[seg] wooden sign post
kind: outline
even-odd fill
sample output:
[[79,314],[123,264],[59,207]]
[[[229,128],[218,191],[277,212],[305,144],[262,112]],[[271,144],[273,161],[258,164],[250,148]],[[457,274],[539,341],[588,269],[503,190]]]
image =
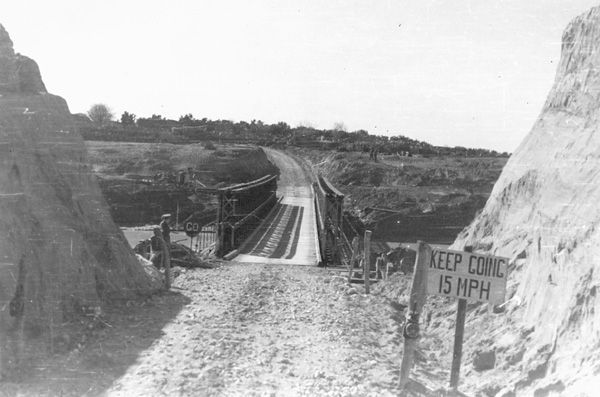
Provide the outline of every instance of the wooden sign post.
[[[456,319],[455,336],[451,369],[449,386],[451,391],[456,394],[458,390],[458,386],[462,357],[462,352],[467,306],[467,299],[458,299],[457,308]],[[467,252],[472,252],[472,246],[463,248]]]
[[433,250],[430,260],[427,290],[429,294],[458,298],[456,327],[455,334],[454,349],[449,387],[455,393],[458,389],[461,363],[467,300],[472,300],[492,304],[501,304],[505,299],[505,295],[508,270],[508,258],[473,253],[468,251]]
[[465,299],[459,299],[457,305],[457,310],[455,334],[454,346],[449,387],[454,392],[458,391],[458,386],[462,357],[462,349],[463,345],[467,300]]
[[493,304],[498,304],[504,302],[508,270],[508,258],[499,257],[468,252],[454,251],[437,249],[433,249],[419,240],[417,259],[411,289],[409,313],[404,330],[404,350],[400,375],[400,389],[405,390],[408,382],[412,365],[413,354],[419,335],[419,317],[427,294],[431,294],[458,298],[457,319],[450,384],[451,391],[456,392],[458,388],[462,351],[467,300],[473,300]]
[[403,354],[400,375],[400,389],[405,390],[408,383],[413,362],[414,350],[417,345],[420,332],[419,327],[419,319],[422,308],[426,300],[428,264],[431,256],[431,247],[419,240],[416,262],[412,282],[408,316],[403,330],[404,342]]

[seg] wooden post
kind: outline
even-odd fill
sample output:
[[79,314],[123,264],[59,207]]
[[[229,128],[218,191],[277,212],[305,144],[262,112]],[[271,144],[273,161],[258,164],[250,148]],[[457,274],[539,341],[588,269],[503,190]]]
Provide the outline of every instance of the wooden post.
[[162,263],[163,267],[165,270],[165,286],[166,290],[169,290],[171,285],[170,274],[170,263],[171,265],[170,256],[170,248],[168,244],[163,240],[162,239],[163,244],[162,245],[163,250]]
[[464,332],[465,324],[467,300],[465,299],[458,299],[455,335],[453,356],[450,379],[450,390],[455,393],[458,391],[458,384],[459,380],[461,363]]
[[219,191],[218,196],[217,221],[217,228],[216,245],[215,249],[217,257],[222,257],[224,254],[224,234],[225,232],[223,211],[224,201],[224,193],[221,191]]
[[404,328],[404,345],[402,361],[400,373],[400,389],[404,391],[408,383],[413,362],[414,354],[414,350],[417,345],[418,340],[418,336],[411,338],[407,336],[406,328],[408,324],[419,325],[419,317],[426,299],[427,289],[427,272],[431,255],[431,247],[419,240],[418,245],[418,250],[411,288],[409,311],[407,319],[407,323]]
[[351,283],[351,279],[354,271],[354,264],[356,260],[358,255],[359,243],[358,237],[354,237],[352,244],[352,255],[349,267],[348,281],[349,285]]
[[237,249],[235,242],[235,226],[231,226],[231,247],[230,245],[231,250]]
[[[451,369],[450,382],[449,386],[452,392],[456,394],[458,390],[458,385],[459,381],[462,356],[462,351],[464,335],[467,301],[466,299],[459,299],[457,305],[457,311],[455,335],[453,357]],[[462,249],[466,252],[473,252],[473,246],[466,246]]]
[[363,272],[365,292],[366,294],[370,294],[370,245],[371,231],[367,230],[364,236],[364,265]]

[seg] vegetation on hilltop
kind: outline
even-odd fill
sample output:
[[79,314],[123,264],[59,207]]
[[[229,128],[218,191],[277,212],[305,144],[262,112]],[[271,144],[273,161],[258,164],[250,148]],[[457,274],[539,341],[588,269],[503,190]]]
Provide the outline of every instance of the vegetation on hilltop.
[[191,114],[182,115],[177,122],[155,114],[148,118],[142,118],[128,112],[124,112],[119,122],[113,122],[100,124],[92,122],[84,115],[76,115],[76,119],[85,140],[92,141],[119,141],[124,142],[171,143],[178,144],[211,141],[238,143],[252,143],[271,146],[276,145],[297,146],[328,150],[366,152],[376,149],[379,154],[401,154],[409,156],[449,156],[472,157],[508,157],[509,153],[499,153],[493,150],[458,147],[440,147],[399,135],[393,137],[370,135],[368,131],[362,130],[347,132],[343,123],[335,123],[334,129],[317,129],[310,126],[302,125],[293,128],[285,122],[270,124],[257,120],[236,122],[229,120],[212,120],[205,118],[197,119]]

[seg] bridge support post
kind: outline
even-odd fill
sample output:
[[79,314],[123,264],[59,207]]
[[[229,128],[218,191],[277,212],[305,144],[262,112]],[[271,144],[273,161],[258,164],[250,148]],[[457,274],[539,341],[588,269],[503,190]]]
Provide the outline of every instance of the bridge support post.
[[364,238],[364,267],[363,271],[364,279],[365,293],[368,294],[370,293],[370,246],[371,230],[366,230]]
[[344,195],[332,186],[323,176],[319,176],[315,189],[317,206],[319,212],[321,244],[321,252],[330,254],[329,264],[335,265],[339,265],[341,261],[340,243],[342,230],[343,208],[343,203]]
[[358,237],[353,238],[352,247],[352,256],[349,265],[348,285],[349,284],[351,283],[352,276],[354,272],[354,264],[356,260],[358,255],[359,243]]

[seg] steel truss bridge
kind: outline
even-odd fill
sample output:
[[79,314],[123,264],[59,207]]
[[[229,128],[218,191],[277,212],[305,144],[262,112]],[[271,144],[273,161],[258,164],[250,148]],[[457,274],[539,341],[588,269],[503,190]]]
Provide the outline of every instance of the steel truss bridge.
[[[199,188],[197,192],[216,196],[218,206],[216,222],[209,226],[216,234],[214,251],[217,257],[228,258],[240,252],[245,252],[241,248],[249,239],[253,239],[255,247],[261,247],[265,253],[271,246],[271,253],[284,250],[272,247],[276,244],[288,244],[288,251],[294,243],[293,251],[306,249],[311,243],[303,245],[301,233],[306,233],[306,228],[312,229],[311,236],[304,239],[314,239],[313,243],[315,254],[313,264],[332,266],[347,266],[351,256],[351,247],[343,231],[343,214],[344,196],[324,176],[319,176],[310,188],[311,196],[302,204],[295,200],[278,196],[277,176],[270,175],[251,182],[218,189]],[[246,253],[259,256],[256,261],[269,261],[269,255],[246,249]],[[282,257],[270,257],[272,262],[286,263]],[[302,221],[303,215],[313,219]],[[305,210],[301,205],[313,207]]]

